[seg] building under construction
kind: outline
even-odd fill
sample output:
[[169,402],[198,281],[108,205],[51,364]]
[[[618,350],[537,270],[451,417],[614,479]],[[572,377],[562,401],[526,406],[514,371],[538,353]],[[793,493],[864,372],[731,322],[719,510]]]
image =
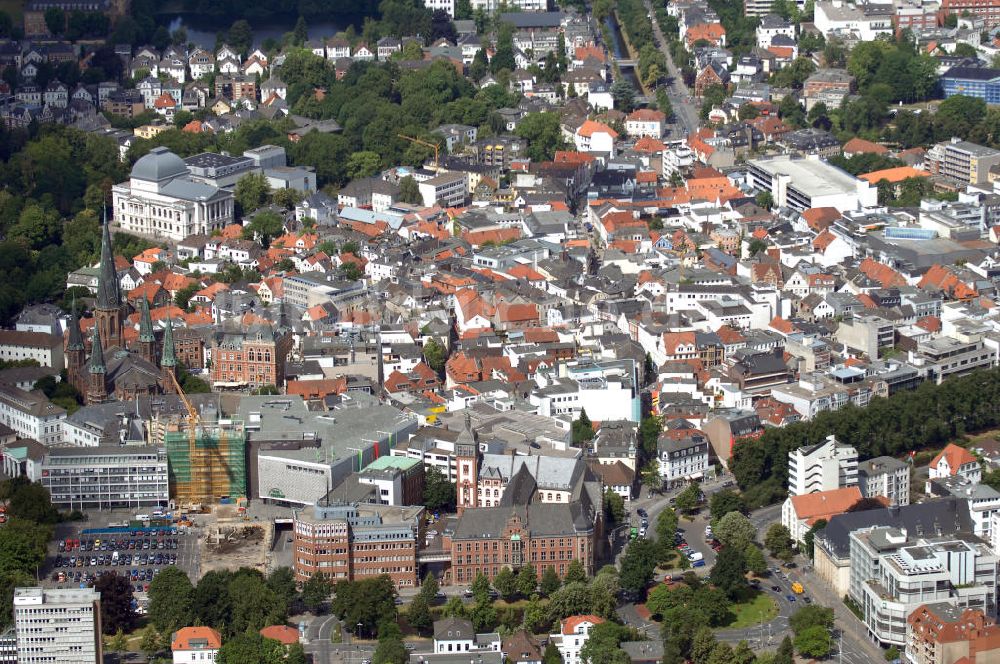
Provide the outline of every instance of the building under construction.
[[182,420],[168,424],[164,436],[168,460],[170,497],[180,506],[207,503],[216,503],[225,498],[245,497],[247,484],[246,461],[246,436],[242,422],[236,421],[227,422],[205,421],[199,419],[192,432],[191,422]]

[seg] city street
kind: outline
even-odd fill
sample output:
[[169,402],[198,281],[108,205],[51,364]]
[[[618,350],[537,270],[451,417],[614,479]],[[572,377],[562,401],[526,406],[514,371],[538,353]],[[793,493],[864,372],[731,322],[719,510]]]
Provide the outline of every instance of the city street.
[[644,0],[646,8],[652,17],[651,21],[655,36],[659,43],[659,47],[665,56],[671,83],[666,87],[668,97],[673,108],[675,119],[681,130],[681,134],[685,136],[697,130],[700,124],[698,107],[693,103],[693,92],[685,85],[679,69],[674,62],[667,46],[668,41],[662,31],[656,18],[651,0]]

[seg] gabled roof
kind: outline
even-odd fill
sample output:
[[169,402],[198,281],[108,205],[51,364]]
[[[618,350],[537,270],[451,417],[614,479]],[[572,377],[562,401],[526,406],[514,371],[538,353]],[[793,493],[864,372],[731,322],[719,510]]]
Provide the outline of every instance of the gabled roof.
[[797,518],[801,520],[812,521],[820,519],[828,519],[833,516],[846,512],[849,508],[862,499],[861,490],[856,486],[790,497]]
[[171,646],[172,651],[201,650],[218,650],[222,645],[222,639],[219,632],[209,627],[198,626],[196,627],[184,627],[173,634]]
[[949,466],[951,475],[955,475],[960,467],[965,464],[977,462],[975,456],[968,450],[950,442],[931,462],[931,467],[937,466],[943,457],[946,459]]
[[586,120],[577,130],[577,134],[584,137],[590,137],[597,133],[604,133],[608,134],[613,138],[618,138],[618,133],[607,125],[593,120]]
[[578,615],[565,618],[562,624],[561,630],[563,635],[569,635],[574,634],[580,625],[588,622],[594,625],[605,623],[604,619],[592,614]]

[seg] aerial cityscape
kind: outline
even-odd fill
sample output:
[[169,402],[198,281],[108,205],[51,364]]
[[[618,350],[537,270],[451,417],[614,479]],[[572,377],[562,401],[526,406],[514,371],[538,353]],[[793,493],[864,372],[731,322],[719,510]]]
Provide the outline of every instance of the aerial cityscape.
[[0,664],[869,664],[999,664],[1000,648],[1000,0],[0,0]]

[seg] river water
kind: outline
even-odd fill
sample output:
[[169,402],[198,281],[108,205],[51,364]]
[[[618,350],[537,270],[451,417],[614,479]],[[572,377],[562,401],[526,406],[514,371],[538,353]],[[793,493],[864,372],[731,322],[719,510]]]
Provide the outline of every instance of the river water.
[[[187,15],[165,16],[163,22],[171,33],[181,27],[185,28],[189,41],[202,48],[213,51],[215,47],[217,30],[225,32],[229,25],[222,25],[216,26],[201,20],[197,16]],[[253,46],[260,46],[265,39],[272,38],[279,42],[285,34],[292,31],[295,25],[295,20],[270,20],[267,25],[253,25]],[[311,21],[307,22],[309,38],[327,38],[345,29],[349,23],[345,20],[341,24],[328,21]]]

